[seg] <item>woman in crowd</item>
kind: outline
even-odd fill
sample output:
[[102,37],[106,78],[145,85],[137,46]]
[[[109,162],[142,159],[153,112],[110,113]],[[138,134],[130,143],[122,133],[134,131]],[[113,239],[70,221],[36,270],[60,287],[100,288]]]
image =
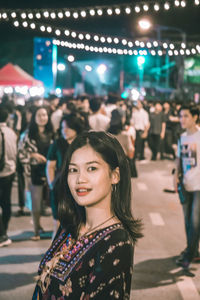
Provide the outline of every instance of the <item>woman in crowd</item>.
[[68,146],[73,141],[76,136],[82,132],[85,128],[85,124],[84,120],[79,113],[73,113],[66,115],[64,115],[60,123],[60,130],[61,136],[57,139],[56,139],[52,145],[50,145],[47,157],[46,174],[48,183],[50,190],[50,199],[54,223],[53,237],[54,237],[59,225],[58,217],[57,213],[58,209],[58,200],[59,196],[58,185],[56,184],[59,177],[61,168],[63,163],[65,153],[66,153]]
[[43,191],[46,180],[45,171],[47,153],[50,145],[53,141],[53,130],[51,122],[49,117],[48,112],[46,107],[40,106],[34,112],[32,116],[29,128],[23,139],[20,146],[19,153],[19,158],[24,165],[28,165],[30,169],[31,179],[31,183],[30,188],[32,203],[32,215],[34,227],[34,235],[31,240],[39,240],[40,238],[39,233],[43,230],[40,224],[40,220],[41,206],[43,198]]
[[38,280],[32,300],[68,299],[129,299],[130,292],[134,244],[141,235],[141,223],[133,218],[131,211],[131,186],[129,169],[126,157],[120,144],[115,137],[104,132],[96,132],[92,131],[84,133],[76,138],[69,147],[65,162],[62,169],[61,182],[62,195],[59,205],[59,213],[61,226],[52,244],[40,263]]
[[108,132],[112,133],[118,140],[122,146],[125,153],[128,159],[131,172],[131,177],[137,177],[137,172],[135,164],[134,154],[135,150],[134,146],[135,136],[135,131],[133,127],[131,126],[125,126],[126,118],[126,112],[120,109],[117,109],[112,111],[111,116],[110,126],[108,130]]

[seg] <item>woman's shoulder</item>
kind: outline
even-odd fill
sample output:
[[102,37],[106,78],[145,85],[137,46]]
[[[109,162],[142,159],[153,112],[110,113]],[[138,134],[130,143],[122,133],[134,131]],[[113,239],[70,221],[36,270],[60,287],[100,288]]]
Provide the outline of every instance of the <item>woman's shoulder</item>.
[[103,252],[104,251],[111,246],[119,247],[122,248],[126,245],[131,248],[133,247],[130,237],[129,233],[127,231],[123,226],[121,223],[119,223],[107,227],[96,232],[96,239],[98,243],[98,247],[99,251],[102,245]]

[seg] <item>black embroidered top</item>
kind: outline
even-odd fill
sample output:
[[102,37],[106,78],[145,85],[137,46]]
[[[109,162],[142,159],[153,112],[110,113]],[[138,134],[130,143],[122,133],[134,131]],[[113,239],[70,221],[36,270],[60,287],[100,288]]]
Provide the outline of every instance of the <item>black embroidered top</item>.
[[102,299],[100,300],[117,299],[126,300],[130,298],[131,283],[133,259],[133,246],[130,241],[128,233],[121,224],[116,224],[111,226],[98,230],[86,236],[81,237],[76,241],[72,239],[70,234],[62,231],[58,238],[54,241],[49,249],[44,256],[40,264],[38,274],[38,281],[33,296],[32,300],[63,300],[67,299],[74,300]]

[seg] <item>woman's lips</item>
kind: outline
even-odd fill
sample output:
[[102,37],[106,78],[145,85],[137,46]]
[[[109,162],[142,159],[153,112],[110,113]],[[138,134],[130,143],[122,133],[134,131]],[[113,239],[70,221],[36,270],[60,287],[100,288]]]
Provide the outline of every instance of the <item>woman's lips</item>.
[[91,190],[92,189],[83,188],[79,188],[75,190],[77,191],[76,192],[78,196],[84,196],[88,195]]

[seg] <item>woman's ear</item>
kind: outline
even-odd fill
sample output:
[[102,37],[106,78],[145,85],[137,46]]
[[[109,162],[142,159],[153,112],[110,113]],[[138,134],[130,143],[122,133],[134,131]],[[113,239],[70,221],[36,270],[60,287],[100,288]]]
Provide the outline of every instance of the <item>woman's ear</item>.
[[116,184],[119,183],[120,179],[120,174],[119,167],[117,167],[117,168],[113,170],[111,175],[112,183],[112,184]]

